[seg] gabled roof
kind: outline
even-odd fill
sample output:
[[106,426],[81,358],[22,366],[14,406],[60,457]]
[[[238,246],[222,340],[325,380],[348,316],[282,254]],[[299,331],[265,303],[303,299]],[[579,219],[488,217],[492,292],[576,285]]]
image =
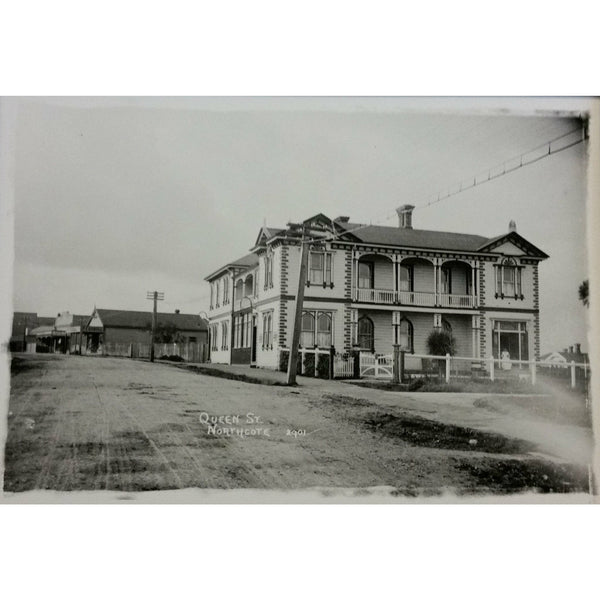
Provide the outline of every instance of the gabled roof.
[[[102,323],[106,327],[119,327],[143,329],[149,329],[152,319],[152,313],[149,311],[138,311],[106,309],[96,309]],[[195,331],[207,331],[207,322],[196,314],[174,313],[159,313],[157,315],[157,325],[174,324],[178,330]],[[91,321],[90,316],[87,321]]]
[[285,229],[263,226],[259,232],[254,247],[260,246],[265,244],[270,239],[286,231]]
[[532,244],[515,231],[511,231],[501,235],[487,240],[478,250],[482,252],[492,252],[496,248],[507,242],[512,243],[528,255],[537,257],[548,258],[548,255]]

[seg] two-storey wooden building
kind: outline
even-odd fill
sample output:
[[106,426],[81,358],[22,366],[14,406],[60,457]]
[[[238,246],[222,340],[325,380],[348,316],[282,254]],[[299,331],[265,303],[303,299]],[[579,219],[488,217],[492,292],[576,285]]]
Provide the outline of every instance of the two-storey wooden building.
[[[434,328],[445,328],[453,333],[457,356],[482,358],[508,351],[512,359],[539,358],[539,289],[538,264],[548,256],[517,233],[515,224],[511,221],[508,232],[491,239],[476,235],[412,229],[412,205],[404,205],[398,209],[399,227],[354,224],[346,216],[332,220],[321,213],[303,222],[312,231],[318,230],[324,240],[310,250],[302,320],[301,347],[335,347],[339,353],[357,347],[366,352],[389,355],[395,342],[411,353],[427,354],[426,339]],[[274,229],[263,226],[249,255],[225,265],[207,277],[212,292],[209,312],[212,362],[252,364],[273,367],[278,365],[278,350],[290,345],[300,262],[302,233],[299,228]]]

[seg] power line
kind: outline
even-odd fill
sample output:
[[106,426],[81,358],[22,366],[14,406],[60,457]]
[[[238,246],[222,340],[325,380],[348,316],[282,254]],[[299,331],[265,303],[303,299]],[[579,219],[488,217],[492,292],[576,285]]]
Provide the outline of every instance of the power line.
[[[584,142],[588,139],[587,127],[583,126],[541,144],[528,151],[508,159],[497,165],[477,174],[471,179],[457,183],[458,188],[447,192],[443,196],[440,192],[435,199],[416,206],[415,209],[426,208],[450,197],[506,175]],[[372,226],[373,222],[362,224],[324,238],[306,239],[304,243],[334,241],[342,235],[360,230]],[[575,134],[579,134],[577,139],[555,148],[551,146],[567,137],[575,137]],[[397,216],[395,211],[375,222],[380,225],[382,221],[387,221]],[[529,156],[543,149],[543,153]],[[482,175],[482,179],[477,178]]]
[[[451,188],[443,195],[438,193],[437,198],[416,206],[415,209],[426,208],[450,197],[488,182],[499,178],[553,155],[568,149],[583,142],[588,138],[585,127],[573,130],[546,142],[526,152],[520,154],[508,159],[497,165],[477,174],[471,179],[462,181]],[[552,144],[569,137],[574,138],[574,134],[578,134],[579,137],[557,148],[553,148]],[[544,149],[543,153],[537,152]]]

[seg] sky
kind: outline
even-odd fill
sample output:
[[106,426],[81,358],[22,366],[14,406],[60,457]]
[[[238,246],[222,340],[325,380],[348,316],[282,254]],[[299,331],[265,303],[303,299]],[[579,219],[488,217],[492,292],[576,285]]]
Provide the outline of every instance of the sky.
[[508,231],[509,220],[515,220],[518,232],[551,257],[540,265],[542,353],[579,342],[587,349],[587,314],[577,297],[578,284],[587,277],[585,229],[587,142],[426,207],[427,202],[466,181],[581,126],[575,117],[586,102],[575,99],[531,99],[527,101],[483,99],[261,98],[117,98],[30,98],[18,102],[15,154],[15,216],[14,309],[51,316],[63,311],[89,315],[94,307],[145,310],[152,309],[145,292],[157,289],[166,295],[158,310],[198,313],[208,308],[208,288],[203,278],[216,268],[249,252],[263,223],[278,228],[321,212],[333,218],[345,214],[353,221],[396,226],[395,207],[414,203],[414,228],[462,232],[492,237]]

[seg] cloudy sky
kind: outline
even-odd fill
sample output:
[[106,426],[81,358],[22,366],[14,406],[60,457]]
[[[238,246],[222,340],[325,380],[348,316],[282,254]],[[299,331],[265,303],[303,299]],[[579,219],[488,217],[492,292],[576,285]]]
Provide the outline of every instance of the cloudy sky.
[[203,278],[215,268],[248,252],[263,222],[275,227],[322,212],[331,217],[347,214],[354,221],[396,226],[395,207],[408,202],[416,205],[413,227],[494,236],[505,232],[513,218],[520,233],[551,256],[541,267],[542,351],[560,348],[579,341],[586,347],[586,313],[577,298],[577,286],[586,277],[585,216],[586,144],[581,144],[430,206],[423,206],[432,198],[502,163],[581,126],[577,118],[560,116],[586,107],[584,100],[481,101],[365,99],[70,99],[24,99],[19,102],[16,135],[14,309],[53,315],[60,311],[88,314],[96,307],[149,310],[146,291],[157,289],[166,293],[159,310],[206,311],[208,290]]

